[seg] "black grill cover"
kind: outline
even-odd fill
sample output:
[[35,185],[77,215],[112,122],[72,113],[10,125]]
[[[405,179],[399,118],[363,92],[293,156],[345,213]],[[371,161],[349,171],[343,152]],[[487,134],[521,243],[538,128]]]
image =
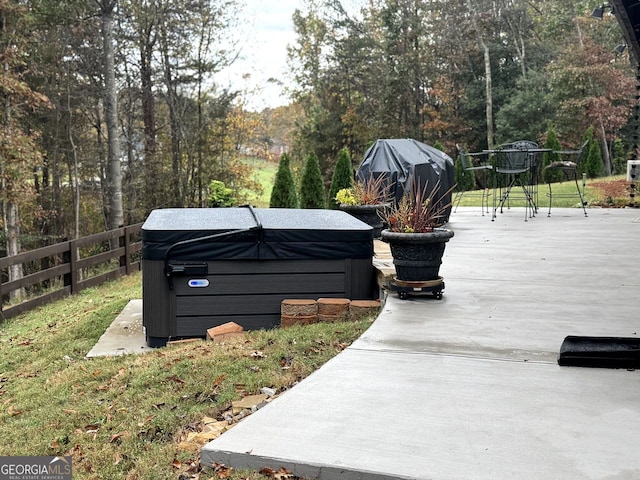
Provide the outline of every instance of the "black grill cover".
[[142,226],[142,258],[149,260],[189,260],[254,259],[322,259],[371,258],[373,254],[373,228],[342,211],[313,209],[251,209],[247,207],[231,208],[203,208],[161,209],[152,211]]
[[[451,205],[451,194],[444,195],[455,183],[455,173],[453,159],[438,149],[412,139],[379,139],[368,149],[356,173],[356,178],[361,181],[368,179],[372,175],[377,178],[383,175],[390,186],[390,194],[398,202],[410,188],[411,182],[414,177],[417,186],[422,190],[427,184],[427,191],[431,193],[439,181],[439,187],[434,199]],[[445,211],[445,220],[448,220],[451,210],[450,205]]]

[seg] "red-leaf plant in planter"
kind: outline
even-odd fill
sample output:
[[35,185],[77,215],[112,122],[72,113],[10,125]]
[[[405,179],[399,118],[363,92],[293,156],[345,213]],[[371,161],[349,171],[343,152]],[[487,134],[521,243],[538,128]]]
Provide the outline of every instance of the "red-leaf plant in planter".
[[446,244],[454,235],[453,231],[444,227],[446,222],[445,213],[450,206],[450,202],[446,202],[456,185],[439,196],[440,187],[439,183],[430,189],[428,183],[420,190],[412,180],[410,187],[401,200],[386,210],[383,216],[388,228],[381,232],[381,240],[389,243],[396,271],[396,279],[403,282],[426,282],[439,279],[439,271]]

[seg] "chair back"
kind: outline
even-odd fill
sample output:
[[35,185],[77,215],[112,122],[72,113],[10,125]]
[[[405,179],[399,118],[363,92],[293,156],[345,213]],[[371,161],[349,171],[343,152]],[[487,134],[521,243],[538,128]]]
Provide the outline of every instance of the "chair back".
[[497,148],[496,161],[496,168],[500,170],[527,171],[536,164],[538,155],[527,150],[539,147],[535,142],[527,141],[518,141],[512,143],[501,145]]
[[473,167],[473,163],[470,157],[464,148],[460,144],[456,144],[456,148],[457,148],[461,163],[462,166],[465,170]]
[[585,141],[577,152],[578,152],[575,160],[576,168],[580,165],[581,161],[586,157],[587,149],[587,148],[589,141]]

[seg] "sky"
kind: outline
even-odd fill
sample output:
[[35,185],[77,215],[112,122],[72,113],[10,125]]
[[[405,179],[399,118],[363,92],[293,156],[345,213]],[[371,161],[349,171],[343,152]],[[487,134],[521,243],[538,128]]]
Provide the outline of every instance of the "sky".
[[287,61],[287,44],[293,44],[295,37],[291,18],[296,8],[303,9],[304,4],[303,0],[245,0],[246,5],[239,13],[241,27],[238,31],[240,52],[240,56],[231,67],[217,75],[217,80],[222,86],[246,91],[247,108],[256,111],[289,103],[282,86],[266,82],[272,77],[286,84]]
[[[240,50],[240,56],[232,66],[219,73],[216,78],[220,85],[235,90],[247,91],[245,107],[257,112],[268,107],[272,108],[290,103],[283,86],[288,84],[287,45],[295,43],[295,35],[293,29],[292,15],[297,8],[305,12],[305,0],[244,0],[244,7],[238,11],[240,28],[237,30]],[[343,0],[343,6],[349,10],[356,9],[363,0]],[[267,82],[271,78],[279,80],[283,85]]]

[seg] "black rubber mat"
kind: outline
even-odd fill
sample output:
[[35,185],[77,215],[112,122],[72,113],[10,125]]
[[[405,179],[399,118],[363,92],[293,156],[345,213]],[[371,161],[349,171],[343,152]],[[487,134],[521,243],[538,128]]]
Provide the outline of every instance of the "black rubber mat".
[[599,337],[567,336],[562,343],[557,363],[561,366],[570,366],[635,369],[640,368],[640,338],[626,337]]

